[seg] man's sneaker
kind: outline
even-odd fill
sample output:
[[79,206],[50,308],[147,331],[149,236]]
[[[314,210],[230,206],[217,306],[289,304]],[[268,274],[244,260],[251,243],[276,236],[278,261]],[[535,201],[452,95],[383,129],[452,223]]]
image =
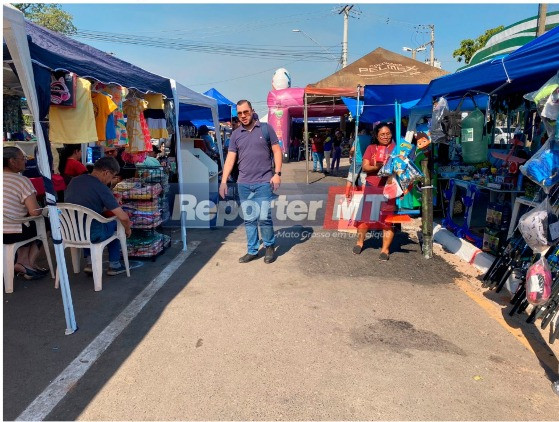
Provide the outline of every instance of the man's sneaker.
[[125,266],[121,263],[120,262],[119,267],[115,268],[109,268],[107,271],[107,275],[112,276],[113,276],[127,272]]
[[93,273],[92,266],[91,264],[87,264],[84,268],[84,270],[83,268],[84,273],[88,274],[92,274]]
[[239,258],[238,262],[241,263],[247,263],[253,260],[258,258],[258,255],[255,255],[249,254],[248,253],[240,258]]
[[275,249],[273,245],[271,246],[267,246],[266,249],[264,261],[266,263],[271,263],[275,261],[275,253],[274,255]]

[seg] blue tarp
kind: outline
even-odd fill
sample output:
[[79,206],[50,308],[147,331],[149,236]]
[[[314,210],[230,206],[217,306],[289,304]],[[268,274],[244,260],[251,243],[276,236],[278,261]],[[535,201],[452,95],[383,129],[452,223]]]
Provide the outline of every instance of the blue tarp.
[[559,70],[559,27],[553,29],[509,54],[494,59],[433,80],[415,108],[422,108],[431,107],[433,98],[444,96],[448,98],[461,96],[468,91],[478,91],[489,93],[495,90],[499,94],[506,94],[516,92],[529,92],[538,88]]
[[[169,79],[153,74],[104,52],[60,34],[49,30],[30,22],[26,20],[26,32],[28,36],[31,59],[51,69],[64,69],[74,72],[82,77],[92,77],[106,83],[114,82],[126,87],[136,88],[144,92],[151,91],[164,94],[172,99],[172,93]],[[4,43],[3,60],[11,59],[7,48]]]
[[[179,122],[189,121],[198,127],[202,125],[213,126],[213,122],[210,109],[194,105],[180,104],[179,115]],[[233,111],[236,116],[236,109],[235,104],[225,97],[218,91],[213,88],[203,93],[205,95],[216,99],[218,106],[218,115],[220,121],[230,121]]]
[[[402,114],[407,115],[410,109],[417,103],[417,99],[421,97],[427,86],[423,84],[408,84],[406,85],[367,85],[364,89],[364,98],[360,102],[360,114],[359,121],[365,123],[371,123],[394,118],[394,103],[397,101],[402,104]],[[345,97],[341,97],[353,116],[356,116],[357,103],[356,99]]]

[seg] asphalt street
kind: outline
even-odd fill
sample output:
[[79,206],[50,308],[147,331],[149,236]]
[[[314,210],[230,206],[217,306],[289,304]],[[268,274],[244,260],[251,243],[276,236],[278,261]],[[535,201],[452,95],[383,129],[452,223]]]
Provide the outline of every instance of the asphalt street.
[[[137,315],[45,417],[51,420],[554,420],[559,414],[559,397],[551,390],[551,382],[557,378],[557,360],[537,330],[522,330],[538,348],[529,349],[461,289],[456,281],[465,277],[439,255],[425,261],[413,233],[398,232],[389,262],[378,262],[379,239],[369,238],[361,255],[352,255],[353,236],[312,226],[292,226],[277,229],[277,261],[267,266],[262,258],[243,265],[236,261],[246,250],[244,227],[189,231],[188,239],[195,248]],[[71,336],[65,336],[60,294],[49,278],[36,282],[17,282],[13,295],[4,295],[4,420],[14,420],[91,343],[154,278],[180,256],[179,232],[173,231],[174,246],[154,263],[147,261],[132,271],[132,277],[119,276],[105,280],[102,292],[94,292],[91,277],[70,274],[79,330]],[[495,298],[479,295],[481,299],[499,307]]]

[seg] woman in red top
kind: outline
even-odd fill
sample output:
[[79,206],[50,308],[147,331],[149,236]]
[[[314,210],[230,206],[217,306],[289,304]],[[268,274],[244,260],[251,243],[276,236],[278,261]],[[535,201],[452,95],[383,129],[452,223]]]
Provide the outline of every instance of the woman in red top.
[[65,183],[68,184],[73,177],[83,174],[88,172],[86,167],[79,161],[81,157],[81,144],[65,144],[64,148],[60,154],[59,169],[60,173],[64,179]]
[[397,200],[393,199],[386,201],[384,198],[380,205],[380,211],[377,216],[371,214],[374,210],[373,205],[378,203],[366,200],[368,195],[377,195],[382,196],[384,187],[388,178],[376,176],[379,170],[380,170],[394,149],[395,145],[392,141],[392,133],[388,123],[380,123],[374,130],[377,143],[369,146],[363,155],[362,170],[367,173],[366,184],[364,191],[364,202],[361,217],[361,221],[356,221],[357,233],[357,243],[353,249],[353,254],[360,254],[362,250],[366,234],[368,230],[383,230],[383,235],[381,252],[379,258],[382,262],[389,260],[389,249],[394,237],[394,230],[391,224],[385,222],[386,218],[394,213]]
[[311,141],[311,146],[313,162],[313,172],[317,172],[317,165],[318,167],[318,171],[322,173],[324,171],[323,167],[324,153],[324,140],[319,137],[318,133],[315,133]]

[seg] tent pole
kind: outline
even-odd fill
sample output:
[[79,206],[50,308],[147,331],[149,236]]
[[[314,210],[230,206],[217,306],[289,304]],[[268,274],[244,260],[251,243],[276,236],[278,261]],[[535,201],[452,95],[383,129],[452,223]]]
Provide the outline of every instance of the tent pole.
[[[182,175],[182,167],[181,144],[179,125],[179,100],[176,85],[176,81],[170,78],[170,82],[173,95],[173,99],[175,107],[175,135],[176,141],[175,145],[176,149],[176,154],[179,189],[179,201],[182,201],[184,190]],[[181,238],[183,245],[183,251],[187,251],[186,215],[186,213],[180,206]]]
[[308,113],[307,94],[305,91],[304,98],[304,127],[305,149],[306,171],[306,176],[307,184],[309,184],[309,173],[308,140]]
[[[69,335],[74,333],[77,329],[71,293],[70,289],[60,228],[60,224],[53,185],[51,179],[51,171],[48,158],[45,141],[39,117],[38,101],[35,87],[33,71],[23,16],[21,12],[10,6],[3,5],[4,17],[4,27],[3,31],[4,39],[10,52],[35,123],[35,133],[37,138],[38,156],[38,167],[45,183],[46,200],[51,228],[51,233],[56,259],[66,324],[65,334]],[[48,244],[43,246],[48,249]],[[24,40],[22,43],[17,40]]]

